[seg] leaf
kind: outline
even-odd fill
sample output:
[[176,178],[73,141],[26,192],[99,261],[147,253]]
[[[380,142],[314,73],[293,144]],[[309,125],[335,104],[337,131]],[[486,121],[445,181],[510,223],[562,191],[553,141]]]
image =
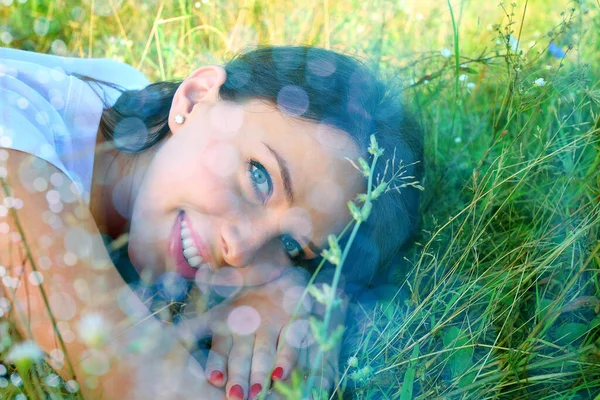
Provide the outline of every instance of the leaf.
[[556,328],[553,335],[555,339],[557,344],[562,345],[566,345],[576,341],[580,341],[588,330],[588,325],[580,323],[566,323]]
[[[472,356],[473,358],[473,347],[465,347],[458,350],[451,355],[448,361],[449,367],[453,377],[457,377],[462,375],[466,371],[473,365]],[[468,345],[469,341],[470,341],[466,334],[456,327],[451,327],[444,332],[443,342],[446,349],[457,348]]]
[[316,301],[322,304],[327,304],[327,299],[326,294],[325,292],[318,288],[313,284],[308,287],[308,290],[310,294],[314,297]]
[[408,400],[412,399],[413,395],[413,389],[416,370],[415,366],[416,362],[414,359],[418,358],[419,352],[419,345],[417,344],[413,350],[411,356],[412,360],[404,375],[404,379],[402,384],[400,400]]
[[366,160],[365,160],[361,157],[360,156],[358,160],[362,170],[363,175],[368,178],[370,174],[370,167]]
[[552,309],[551,305],[553,301],[551,299],[543,298],[539,301],[538,310],[538,316],[540,320],[549,313]]
[[361,220],[361,214],[354,202],[350,201],[346,204],[348,204],[348,206],[350,213],[354,220],[359,221]]
[[477,371],[473,371],[459,378],[458,386],[462,388],[471,384],[474,383],[475,378],[477,374]]

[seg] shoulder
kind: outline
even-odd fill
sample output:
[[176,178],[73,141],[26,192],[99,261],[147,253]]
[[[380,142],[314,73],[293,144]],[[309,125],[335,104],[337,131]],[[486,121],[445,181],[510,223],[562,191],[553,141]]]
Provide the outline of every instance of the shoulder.
[[[81,154],[84,149],[88,149],[95,143],[98,124],[103,109],[101,101],[87,84],[54,68],[24,60],[0,58],[0,128],[0,148],[10,148],[34,155],[45,160],[60,169],[72,180],[80,183],[81,191],[85,190],[91,169],[93,154]],[[75,160],[72,155],[79,152],[80,160]]]
[[[126,90],[133,90],[142,89],[151,83],[144,74],[129,64],[111,59],[103,58],[88,58],[66,57],[37,53],[15,49],[0,47],[0,61],[7,63],[13,63],[17,62],[22,66],[27,64],[45,67],[59,74],[82,76],[88,77],[98,81],[103,81],[122,88]],[[118,96],[117,91],[109,87],[103,88],[106,93],[108,102],[112,104]]]

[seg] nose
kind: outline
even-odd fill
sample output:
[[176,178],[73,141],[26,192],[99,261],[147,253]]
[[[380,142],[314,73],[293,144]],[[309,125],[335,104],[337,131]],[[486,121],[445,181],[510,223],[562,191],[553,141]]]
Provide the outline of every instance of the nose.
[[244,217],[228,221],[222,225],[220,240],[220,245],[223,262],[230,266],[240,268],[244,267],[251,263],[259,251],[272,241],[275,236],[278,229],[275,221],[270,221],[266,219],[252,219]]

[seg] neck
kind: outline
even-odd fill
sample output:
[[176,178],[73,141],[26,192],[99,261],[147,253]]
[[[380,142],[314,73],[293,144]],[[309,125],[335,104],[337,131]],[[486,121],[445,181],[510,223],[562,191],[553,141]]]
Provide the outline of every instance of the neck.
[[96,144],[90,201],[90,210],[100,233],[107,235],[114,240],[123,234],[129,231],[130,222],[136,195],[147,166],[146,160],[148,159],[146,154],[130,154],[121,152],[115,148],[112,142],[106,142],[102,134],[98,132]]

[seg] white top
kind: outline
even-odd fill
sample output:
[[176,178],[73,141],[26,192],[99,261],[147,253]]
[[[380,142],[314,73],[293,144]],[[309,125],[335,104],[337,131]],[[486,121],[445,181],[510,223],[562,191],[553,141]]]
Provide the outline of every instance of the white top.
[[0,147],[20,150],[44,159],[58,168],[73,180],[85,202],[89,205],[97,131],[104,106],[100,94],[111,107],[121,94],[118,90],[83,81],[69,74],[77,74],[112,83],[127,90],[142,89],[150,83],[142,73],[128,64],[108,59],[83,59],[42,54],[0,47]]

